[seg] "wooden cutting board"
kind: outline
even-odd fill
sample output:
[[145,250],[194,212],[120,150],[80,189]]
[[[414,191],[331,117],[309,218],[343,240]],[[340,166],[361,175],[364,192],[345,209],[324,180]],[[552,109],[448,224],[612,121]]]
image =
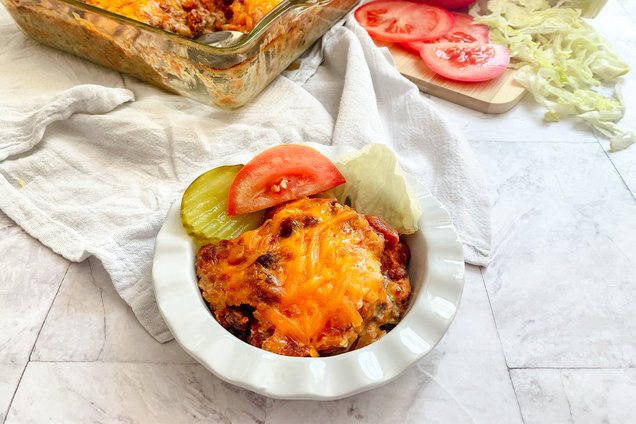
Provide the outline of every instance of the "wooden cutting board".
[[404,76],[416,84],[421,91],[452,102],[481,112],[494,114],[506,112],[519,102],[526,90],[512,78],[516,70],[510,69],[506,70],[501,76],[489,81],[476,83],[456,82],[440,76],[431,71],[418,56],[393,44],[376,41],[377,46],[387,47],[391,53],[397,68]]

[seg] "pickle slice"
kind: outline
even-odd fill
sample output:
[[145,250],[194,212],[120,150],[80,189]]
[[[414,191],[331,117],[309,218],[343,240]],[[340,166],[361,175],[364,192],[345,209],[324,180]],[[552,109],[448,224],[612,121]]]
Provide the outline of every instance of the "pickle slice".
[[234,238],[246,231],[257,228],[262,221],[264,211],[231,216],[227,215],[228,192],[232,181],[243,165],[229,165],[215,168],[204,173],[194,180],[186,190],[183,196],[181,204],[181,222],[188,235],[192,237],[197,244],[217,243],[221,240]]

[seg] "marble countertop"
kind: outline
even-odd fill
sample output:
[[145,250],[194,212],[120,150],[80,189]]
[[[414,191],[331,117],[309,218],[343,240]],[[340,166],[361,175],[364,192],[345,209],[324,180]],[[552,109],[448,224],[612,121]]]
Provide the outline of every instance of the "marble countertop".
[[[492,202],[493,250],[488,268],[468,266],[463,300],[454,324],[436,349],[389,385],[348,398],[327,402],[273,400],[224,383],[196,363],[174,342],[159,344],[147,334],[115,291],[100,262],[92,259],[73,264],[45,248],[0,212],[0,413],[0,421],[8,423],[72,422],[179,423],[211,422],[236,423],[467,423],[636,423],[636,145],[619,152],[608,152],[608,142],[575,120],[551,124],[542,122],[543,111],[527,95],[514,109],[501,115],[483,114],[431,97],[441,110],[465,132],[487,175]],[[636,0],[612,0],[592,23],[636,69]],[[636,131],[636,76],[631,71],[623,88],[628,107],[622,126]]]

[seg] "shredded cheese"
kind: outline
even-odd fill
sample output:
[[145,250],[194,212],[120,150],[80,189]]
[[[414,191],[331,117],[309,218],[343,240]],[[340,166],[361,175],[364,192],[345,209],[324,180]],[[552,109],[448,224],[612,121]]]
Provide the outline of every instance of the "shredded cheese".
[[[364,330],[365,323],[376,318],[375,306],[391,304],[382,270],[381,257],[384,247],[384,239],[370,225],[365,216],[346,206],[324,199],[310,199],[306,198],[289,203],[258,229],[246,232],[222,247],[222,260],[215,258],[213,272],[215,279],[209,283],[199,280],[203,295],[214,311],[226,311],[228,307],[248,305],[254,308],[253,315],[261,328],[273,332],[262,345],[265,349],[277,352],[290,343],[305,349],[309,355],[316,356],[322,351],[347,346]],[[259,258],[266,254],[272,256],[262,269],[258,265]],[[291,221],[296,230],[281,236]]]

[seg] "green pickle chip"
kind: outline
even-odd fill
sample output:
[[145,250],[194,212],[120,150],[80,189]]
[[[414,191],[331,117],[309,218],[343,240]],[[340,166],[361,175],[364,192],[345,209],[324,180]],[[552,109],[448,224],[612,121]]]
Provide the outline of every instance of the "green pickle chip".
[[186,190],[182,198],[180,215],[182,224],[187,233],[198,244],[217,243],[221,240],[234,238],[247,231],[257,228],[262,222],[264,211],[260,211],[246,214],[231,216],[227,215],[228,192],[232,182],[243,165],[230,165],[215,168],[204,173],[194,180]]

